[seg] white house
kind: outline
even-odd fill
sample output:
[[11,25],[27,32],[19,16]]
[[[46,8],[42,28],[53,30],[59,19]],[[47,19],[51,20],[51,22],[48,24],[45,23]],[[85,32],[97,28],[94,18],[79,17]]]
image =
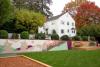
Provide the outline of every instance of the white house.
[[54,31],[54,29],[59,36],[60,37],[64,35],[69,35],[67,36],[72,37],[76,35],[76,31],[75,22],[74,20],[68,12],[67,13],[63,13],[57,16],[51,18],[47,20],[47,21],[43,26],[38,28],[38,33],[52,34]]

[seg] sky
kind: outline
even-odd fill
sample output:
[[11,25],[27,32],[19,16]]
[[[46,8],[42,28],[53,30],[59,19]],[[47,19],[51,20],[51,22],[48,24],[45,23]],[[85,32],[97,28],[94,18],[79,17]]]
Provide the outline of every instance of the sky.
[[[66,3],[70,2],[70,0],[52,0],[53,2],[50,6],[50,11],[52,12],[54,16],[61,14],[62,11]],[[89,0],[96,3],[95,4],[99,6],[100,8],[100,0]]]

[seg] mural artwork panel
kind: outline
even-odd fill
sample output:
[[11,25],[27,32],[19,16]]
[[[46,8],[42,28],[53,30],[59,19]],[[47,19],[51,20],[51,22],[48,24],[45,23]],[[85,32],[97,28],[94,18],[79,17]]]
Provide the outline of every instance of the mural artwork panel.
[[7,53],[17,53],[30,52],[44,51],[51,51],[64,50],[68,50],[67,42],[66,41],[52,40],[26,40],[12,39],[0,39],[0,54]]

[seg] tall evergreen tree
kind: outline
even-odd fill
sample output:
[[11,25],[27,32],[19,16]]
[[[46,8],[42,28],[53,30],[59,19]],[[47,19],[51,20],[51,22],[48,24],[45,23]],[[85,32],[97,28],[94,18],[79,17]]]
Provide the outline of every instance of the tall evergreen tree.
[[8,21],[12,13],[12,8],[11,1],[9,0],[0,0],[0,28],[2,26],[4,22]]
[[52,16],[52,14],[49,10],[51,9],[47,6],[47,4],[51,4],[52,2],[52,0],[13,0],[13,4],[16,5],[14,6],[20,9],[22,8],[26,8],[32,10],[34,10],[36,12],[40,12],[44,14],[48,17],[48,16]]

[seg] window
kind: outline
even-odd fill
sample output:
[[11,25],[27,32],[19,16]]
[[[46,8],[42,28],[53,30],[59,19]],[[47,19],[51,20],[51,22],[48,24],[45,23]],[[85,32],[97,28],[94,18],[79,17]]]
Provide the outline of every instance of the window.
[[46,34],[48,34],[48,27],[46,30]]
[[75,33],[75,29],[74,32],[72,33]]
[[75,33],[75,30],[72,30],[72,33]]
[[64,32],[63,28],[61,31],[62,35]]
[[69,25],[69,22],[67,22],[67,25]]
[[74,28],[71,29],[73,34],[74,32],[75,34],[75,29]]
[[69,34],[69,29],[67,31]]

